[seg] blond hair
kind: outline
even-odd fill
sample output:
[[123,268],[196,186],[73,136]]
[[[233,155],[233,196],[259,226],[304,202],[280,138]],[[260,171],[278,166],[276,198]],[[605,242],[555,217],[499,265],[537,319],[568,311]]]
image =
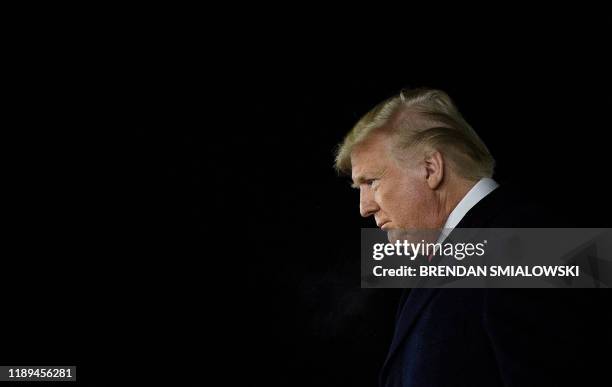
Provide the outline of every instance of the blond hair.
[[335,167],[339,172],[351,174],[351,153],[355,146],[363,142],[375,132],[386,132],[394,137],[395,156],[401,158],[414,150],[425,149],[427,146],[442,153],[455,173],[464,178],[475,181],[483,177],[492,177],[495,162],[488,149],[470,125],[466,122],[449,96],[441,90],[421,88],[417,89],[404,89],[399,94],[385,100],[377,105],[362,117],[347,135],[337,149]]

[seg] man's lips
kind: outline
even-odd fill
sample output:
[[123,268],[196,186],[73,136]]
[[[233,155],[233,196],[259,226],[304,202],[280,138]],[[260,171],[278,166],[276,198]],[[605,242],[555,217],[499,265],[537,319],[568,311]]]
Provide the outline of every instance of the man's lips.
[[388,221],[383,221],[385,222],[381,222],[378,224],[377,225],[380,229],[384,230],[384,226],[388,223],[390,222]]

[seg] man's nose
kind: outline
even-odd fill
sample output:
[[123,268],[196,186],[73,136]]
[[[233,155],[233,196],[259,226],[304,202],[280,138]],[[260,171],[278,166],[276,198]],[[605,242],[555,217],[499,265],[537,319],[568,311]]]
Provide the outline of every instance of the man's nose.
[[360,192],[360,213],[362,217],[366,217],[370,216],[374,214],[379,210],[379,206],[377,204],[373,199],[373,195],[370,191],[366,189],[362,189]]

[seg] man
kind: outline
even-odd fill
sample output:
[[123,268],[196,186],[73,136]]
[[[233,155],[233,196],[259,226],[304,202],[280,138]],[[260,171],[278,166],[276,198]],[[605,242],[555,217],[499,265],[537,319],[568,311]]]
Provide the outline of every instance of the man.
[[[406,289],[398,307],[394,337],[380,376],[381,386],[553,386],[597,380],[594,336],[587,333],[596,331],[595,307],[577,290],[564,291],[544,289]],[[400,230],[414,229],[493,228],[554,226],[553,217],[539,209],[513,189],[500,186],[493,178],[494,160],[484,143],[461,115],[447,94],[438,89],[406,90],[382,102],[364,116],[345,138],[337,153],[336,169],[351,175],[355,186],[360,192],[360,211],[362,216],[374,218],[377,226],[391,234]]]

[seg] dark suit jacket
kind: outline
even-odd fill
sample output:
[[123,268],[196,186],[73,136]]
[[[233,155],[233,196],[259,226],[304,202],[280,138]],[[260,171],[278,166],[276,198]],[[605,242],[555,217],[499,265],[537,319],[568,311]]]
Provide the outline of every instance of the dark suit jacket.
[[[610,351],[609,314],[610,305],[604,303],[609,297],[604,289],[406,289],[400,301],[393,340],[380,376],[381,386],[449,387],[454,386],[512,386],[603,385],[612,385],[612,363],[608,372],[603,366],[607,360],[597,350]],[[468,228],[552,227],[560,224],[514,189],[500,186],[470,210],[457,227]]]

